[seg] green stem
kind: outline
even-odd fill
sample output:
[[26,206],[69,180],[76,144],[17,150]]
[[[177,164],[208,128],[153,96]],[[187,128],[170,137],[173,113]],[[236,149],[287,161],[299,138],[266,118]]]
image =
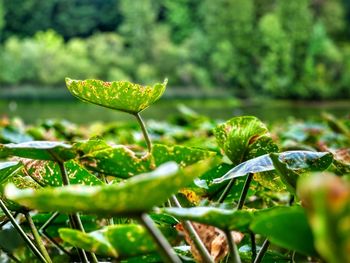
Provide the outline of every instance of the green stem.
[[55,240],[46,232],[47,227],[60,215],[59,212],[55,211],[50,217],[38,230],[40,234],[46,238],[59,249],[63,252],[68,255],[70,255],[70,252],[69,252]]
[[[115,224],[114,223],[113,217],[105,219],[107,220],[107,224],[110,226]],[[102,181],[107,185],[108,185],[108,181],[105,175],[102,173],[101,176]]]
[[13,226],[18,232],[22,237],[32,251],[41,261],[46,263],[46,260],[37,248],[29,238],[17,222],[1,199],[0,200],[0,207],[4,213],[8,218],[11,222]]
[[37,229],[29,212],[26,212],[25,215],[26,218],[32,233],[39,249],[42,254],[48,263],[51,263],[52,261],[46,249],[39,233]]
[[253,263],[260,263],[262,260],[270,244],[270,243],[266,238],[265,241],[264,241],[262,246]]
[[181,263],[181,261],[171,246],[157,227],[155,227],[153,222],[149,215],[148,215],[144,213],[139,217],[140,221],[148,231],[153,238],[157,244],[160,250],[161,251],[159,251],[162,257],[165,262],[174,263]]
[[220,196],[218,200],[219,203],[223,203],[224,199],[225,200],[231,189],[234,184],[235,180],[235,178],[232,178],[225,188],[224,190]]
[[[78,213],[74,213],[69,216],[69,217],[72,228],[73,228],[85,233],[80,217]],[[61,174],[63,185],[66,186],[70,185],[69,178],[65,168],[64,163],[63,161],[57,158],[55,158],[57,163],[59,166]],[[94,261],[92,262],[98,262],[98,261],[94,253],[89,252],[87,253],[82,249],[77,248],[79,256],[82,262],[86,263],[90,262],[89,261],[87,257],[87,254],[89,254],[91,259]]]
[[149,134],[148,134],[145,124],[142,119],[140,114],[139,113],[135,113],[134,115],[136,118],[140,126],[145,140],[147,145],[148,151],[150,153],[151,153],[152,147],[152,145]]
[[231,260],[230,262],[235,263],[241,263],[241,259],[239,255],[239,253],[233,238],[232,233],[230,230],[225,230],[225,233],[229,248]]
[[250,186],[251,180],[252,182],[253,174],[251,173],[249,173],[247,177],[243,188],[241,194],[237,207],[238,210],[242,209],[248,192]]
[[[197,232],[193,226],[191,222],[186,220],[187,221],[183,221],[182,224],[185,230],[186,230],[198,251],[201,256],[202,260],[206,263],[210,263],[214,262],[212,258],[207,249],[203,243]],[[171,198],[175,206],[181,208],[182,206],[174,194]]]

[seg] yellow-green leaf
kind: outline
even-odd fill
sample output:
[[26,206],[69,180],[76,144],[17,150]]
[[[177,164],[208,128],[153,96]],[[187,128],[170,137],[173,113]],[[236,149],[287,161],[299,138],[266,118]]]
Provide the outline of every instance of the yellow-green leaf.
[[126,81],[120,81],[106,82],[99,80],[90,79],[86,80],[73,80],[69,78],[66,78],[66,83],[67,87],[72,94],[78,98],[84,101],[96,104],[101,106],[118,110],[134,114],[142,111],[159,99],[166,89],[167,79],[162,83],[158,83],[152,86],[144,86]]

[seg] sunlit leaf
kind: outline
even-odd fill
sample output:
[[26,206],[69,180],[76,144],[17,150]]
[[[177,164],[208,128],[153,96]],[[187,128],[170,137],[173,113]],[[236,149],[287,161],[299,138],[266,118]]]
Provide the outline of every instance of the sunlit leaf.
[[350,252],[349,254],[350,243],[350,186],[349,182],[331,174],[325,173],[323,174],[319,173],[302,179],[298,182],[298,193],[307,212],[309,221],[315,238],[315,245],[318,252],[326,261],[331,263],[344,262],[350,262]]
[[122,81],[106,82],[99,80],[87,79],[89,80],[73,80],[66,77],[66,83],[67,87],[72,94],[81,100],[102,106],[131,113],[137,113],[145,109],[159,99],[164,92],[167,84],[167,80],[162,83],[158,83],[152,86],[143,86],[126,81]]
[[310,227],[308,223],[305,211],[302,207],[294,206],[296,207],[275,207],[258,213],[250,226],[251,230],[255,233],[266,237],[272,243],[286,249],[293,250],[306,255],[318,255],[313,245],[314,241]]
[[0,157],[15,156],[32,159],[43,160],[56,160],[58,159],[64,161],[71,159],[73,159],[76,155],[72,149],[71,145],[66,144],[61,142],[43,141],[30,141],[32,142],[27,142],[15,144],[12,143],[8,144],[0,144]]
[[180,220],[189,220],[209,225],[211,225],[224,230],[237,230],[244,231],[248,229],[248,227],[252,220],[253,216],[253,211],[232,210],[210,207],[178,208],[165,208],[161,210],[169,214]]
[[[296,151],[288,151],[286,152],[278,153],[278,159],[287,165],[288,169],[304,172],[305,171],[321,171],[326,169],[332,163],[333,157],[331,153],[327,152]],[[214,183],[220,183],[226,180],[242,176],[244,176],[249,173],[258,173],[275,170],[275,168],[269,154],[266,154],[249,160],[238,165],[229,171],[223,176],[214,180]]]
[[187,167],[180,171],[177,164],[173,162],[164,164],[152,172],[136,176],[118,184],[99,186],[93,186],[73,185],[64,187],[48,188],[41,189],[36,191],[31,189],[19,190],[10,185],[5,190],[6,196],[10,199],[30,208],[33,208],[45,211],[56,211],[70,213],[78,211],[92,214],[109,215],[138,214],[150,210],[153,206],[162,204],[170,196],[193,181],[193,179],[199,176],[213,165],[212,161],[206,160]]
[[[54,161],[34,160],[25,159],[21,161],[24,162],[26,174],[33,178],[38,182],[46,186],[63,186],[61,172],[57,163],[53,162]],[[104,184],[96,176],[92,174],[74,160],[71,160],[64,163],[65,168],[70,182],[71,184],[94,185],[99,185]]]
[[236,117],[218,126],[214,132],[215,136],[220,147],[232,162],[235,166],[247,160],[270,152],[275,152],[279,150],[272,140],[269,135],[268,130],[264,124],[258,119],[252,116],[243,116],[241,117]]
[[193,164],[199,161],[215,155],[215,152],[213,152],[193,147],[177,146],[168,146],[159,144],[155,144],[152,148],[151,154],[142,157],[124,145],[111,146],[107,144],[102,140],[89,140],[86,144],[82,143],[73,147],[82,152],[82,156],[79,158],[83,165],[92,170],[106,174],[122,178],[127,178],[142,173],[151,171],[156,167],[168,161],[175,161],[182,167]]

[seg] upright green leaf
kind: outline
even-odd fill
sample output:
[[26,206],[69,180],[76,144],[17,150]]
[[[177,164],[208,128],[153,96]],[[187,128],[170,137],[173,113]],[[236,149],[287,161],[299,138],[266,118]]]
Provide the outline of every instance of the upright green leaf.
[[209,225],[211,225],[224,230],[235,230],[246,231],[253,218],[253,212],[245,210],[232,210],[210,207],[195,207],[191,208],[165,208],[161,210],[169,214],[180,220],[189,220]]
[[287,164],[282,162],[279,160],[279,156],[276,154],[272,153],[271,152],[270,157],[277,173],[279,174],[282,181],[286,186],[289,191],[294,194],[296,190],[296,186],[299,175],[291,169],[288,168]]
[[264,124],[258,119],[252,116],[242,116],[233,118],[225,123],[218,126],[214,131],[215,136],[220,147],[232,162],[236,165],[247,160],[267,153],[279,151],[277,147],[273,142],[269,135],[268,130]]
[[145,109],[161,97],[165,90],[167,82],[167,80],[162,83],[158,83],[152,86],[143,86],[126,81],[120,81],[106,82],[99,80],[87,79],[89,80],[73,80],[66,77],[66,83],[67,87],[72,94],[78,98],[84,101],[96,104],[101,106],[135,114]]
[[250,226],[250,227],[253,232],[267,237],[270,242],[281,247],[299,252],[306,255],[315,256],[317,253],[314,247],[314,239],[309,225],[307,219],[306,214],[302,207],[294,206],[296,207],[276,207],[263,211],[263,210],[258,213]]
[[0,144],[0,157],[15,156],[32,159],[43,160],[55,160],[60,159],[58,160],[66,161],[70,159],[73,159],[76,155],[71,146],[67,144],[61,142],[43,141],[30,141],[32,142],[27,142],[15,144],[12,143],[8,144]]
[[212,166],[212,161],[207,160],[199,162],[180,171],[177,164],[173,162],[164,164],[152,172],[136,176],[129,179],[124,182],[117,184],[101,186],[91,186],[73,185],[64,187],[48,188],[41,189],[36,191],[32,189],[21,190],[17,189],[10,185],[5,189],[6,195],[8,198],[28,207],[46,211],[58,211],[68,213],[80,211],[86,213],[110,216],[113,215],[138,214],[150,210],[153,206],[160,205],[181,188],[187,185]]
[[323,173],[325,174],[318,173],[306,178],[301,179],[298,183],[298,193],[307,212],[308,217],[315,239],[315,245],[318,252],[326,261],[331,263],[346,262],[350,262],[350,188],[350,182],[331,174]]

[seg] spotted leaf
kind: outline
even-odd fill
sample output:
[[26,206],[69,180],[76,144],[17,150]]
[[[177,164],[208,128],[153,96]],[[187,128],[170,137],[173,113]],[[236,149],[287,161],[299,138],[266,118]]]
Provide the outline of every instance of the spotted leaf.
[[78,98],[84,101],[96,104],[101,106],[118,110],[134,114],[142,111],[159,99],[165,91],[167,80],[162,83],[158,83],[152,86],[144,86],[125,81],[120,81],[106,82],[99,80],[87,79],[89,80],[73,80],[69,78],[66,78],[66,83],[67,87],[72,94]]
[[241,117],[236,117],[222,124],[215,128],[214,133],[218,144],[228,158],[232,161],[233,165],[236,165],[247,160],[267,153],[274,152],[278,150],[277,146],[273,142],[265,125],[258,119],[252,116],[243,116]]
[[180,170],[177,164],[173,162],[164,164],[152,172],[136,176],[118,184],[99,186],[94,186],[72,185],[64,187],[49,188],[47,187],[36,191],[32,189],[19,190],[12,185],[7,186],[5,193],[8,198],[28,207],[46,211],[56,211],[70,213],[78,211],[86,213],[110,216],[115,215],[138,214],[149,210],[153,207],[161,204],[180,189],[190,183],[197,177],[210,168],[212,164],[212,160],[206,160]]

